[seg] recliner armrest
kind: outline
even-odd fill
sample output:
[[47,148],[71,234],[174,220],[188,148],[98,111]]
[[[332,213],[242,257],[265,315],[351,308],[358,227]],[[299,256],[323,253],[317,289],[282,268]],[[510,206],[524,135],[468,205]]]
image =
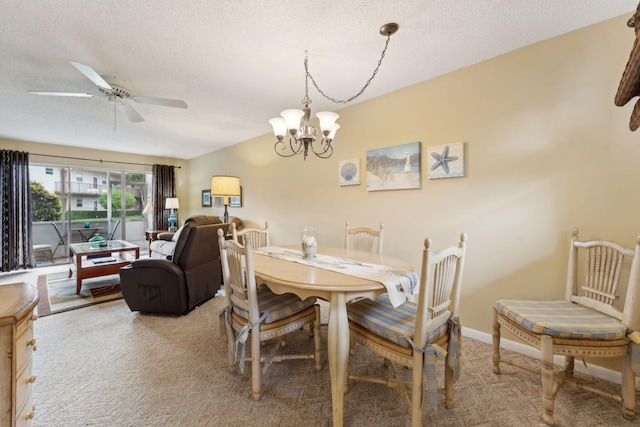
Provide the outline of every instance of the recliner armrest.
[[171,241],[175,233],[176,232],[162,232],[164,233],[159,233],[157,236],[157,240],[160,240]]

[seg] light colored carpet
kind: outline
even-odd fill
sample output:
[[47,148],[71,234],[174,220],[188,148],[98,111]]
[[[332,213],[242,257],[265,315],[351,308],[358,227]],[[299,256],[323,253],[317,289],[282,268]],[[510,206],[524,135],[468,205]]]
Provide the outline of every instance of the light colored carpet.
[[[35,323],[35,335],[39,344],[34,359],[34,374],[38,376],[33,388],[33,400],[36,407],[35,426],[301,426],[331,426],[331,393],[328,367],[325,359],[323,369],[316,373],[310,360],[274,363],[263,379],[264,395],[258,403],[251,400],[250,368],[244,376],[227,369],[226,345],[218,336],[218,313],[224,299],[216,297],[186,316],[143,315],[130,312],[123,299],[42,318]],[[504,367],[502,376],[493,374],[491,368],[491,346],[471,339],[463,339],[464,362],[461,378],[455,388],[455,409],[446,410],[441,396],[438,409],[424,409],[424,425],[445,426],[541,426],[541,389],[539,376],[508,366]],[[396,391],[380,385],[355,382],[345,396],[345,426],[404,426],[410,423],[407,407]],[[556,419],[559,426],[638,426],[638,419],[630,422],[622,418],[620,406],[612,400],[583,391],[563,387],[556,399]],[[383,371],[381,360],[357,345],[350,369],[354,373],[379,373]],[[288,340],[289,347],[307,346],[312,349],[312,339],[300,331]],[[322,332],[326,358],[326,327]],[[619,385],[609,384],[612,390],[619,390]],[[326,305],[322,307],[326,319]]]

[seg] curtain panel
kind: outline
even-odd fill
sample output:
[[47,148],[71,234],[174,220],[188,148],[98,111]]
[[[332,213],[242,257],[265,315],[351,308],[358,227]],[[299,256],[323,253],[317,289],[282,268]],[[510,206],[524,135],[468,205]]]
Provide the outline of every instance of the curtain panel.
[[25,152],[5,150],[0,150],[0,244],[1,250],[0,271],[6,272],[21,269],[34,268],[35,264],[33,250],[32,221],[31,223],[32,212],[29,173],[29,153]]
[[152,203],[153,207],[152,222],[152,228],[155,230],[164,230],[168,228],[168,219],[170,212],[165,207],[165,198],[176,197],[175,174],[175,170],[173,166],[154,164],[152,168]]

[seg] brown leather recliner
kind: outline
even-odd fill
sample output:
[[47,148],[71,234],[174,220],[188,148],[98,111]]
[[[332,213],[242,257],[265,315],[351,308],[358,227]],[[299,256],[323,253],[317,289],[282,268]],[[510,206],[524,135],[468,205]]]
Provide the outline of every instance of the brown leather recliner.
[[187,220],[178,238],[172,260],[158,259],[139,259],[120,270],[120,281],[123,296],[131,311],[136,311],[156,313],[185,314],[214,296],[222,284],[222,277],[220,255],[217,239],[217,231],[220,227],[226,235],[230,224],[212,224],[208,216],[195,216]]

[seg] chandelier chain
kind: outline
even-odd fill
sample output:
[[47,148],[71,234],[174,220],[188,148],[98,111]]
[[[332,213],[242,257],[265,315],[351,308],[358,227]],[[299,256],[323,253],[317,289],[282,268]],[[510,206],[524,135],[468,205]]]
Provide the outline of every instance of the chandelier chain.
[[337,104],[346,104],[358,98],[367,88],[378,72],[378,71],[385,56],[390,40],[391,34],[387,34],[387,39],[379,60],[376,67],[371,76],[357,94],[345,100],[338,100],[329,96],[322,91],[308,69],[308,58],[305,51],[305,58],[304,63],[306,76],[305,79],[305,97],[302,102],[306,104],[312,103],[308,96],[308,80],[310,79],[318,92],[325,98]]

